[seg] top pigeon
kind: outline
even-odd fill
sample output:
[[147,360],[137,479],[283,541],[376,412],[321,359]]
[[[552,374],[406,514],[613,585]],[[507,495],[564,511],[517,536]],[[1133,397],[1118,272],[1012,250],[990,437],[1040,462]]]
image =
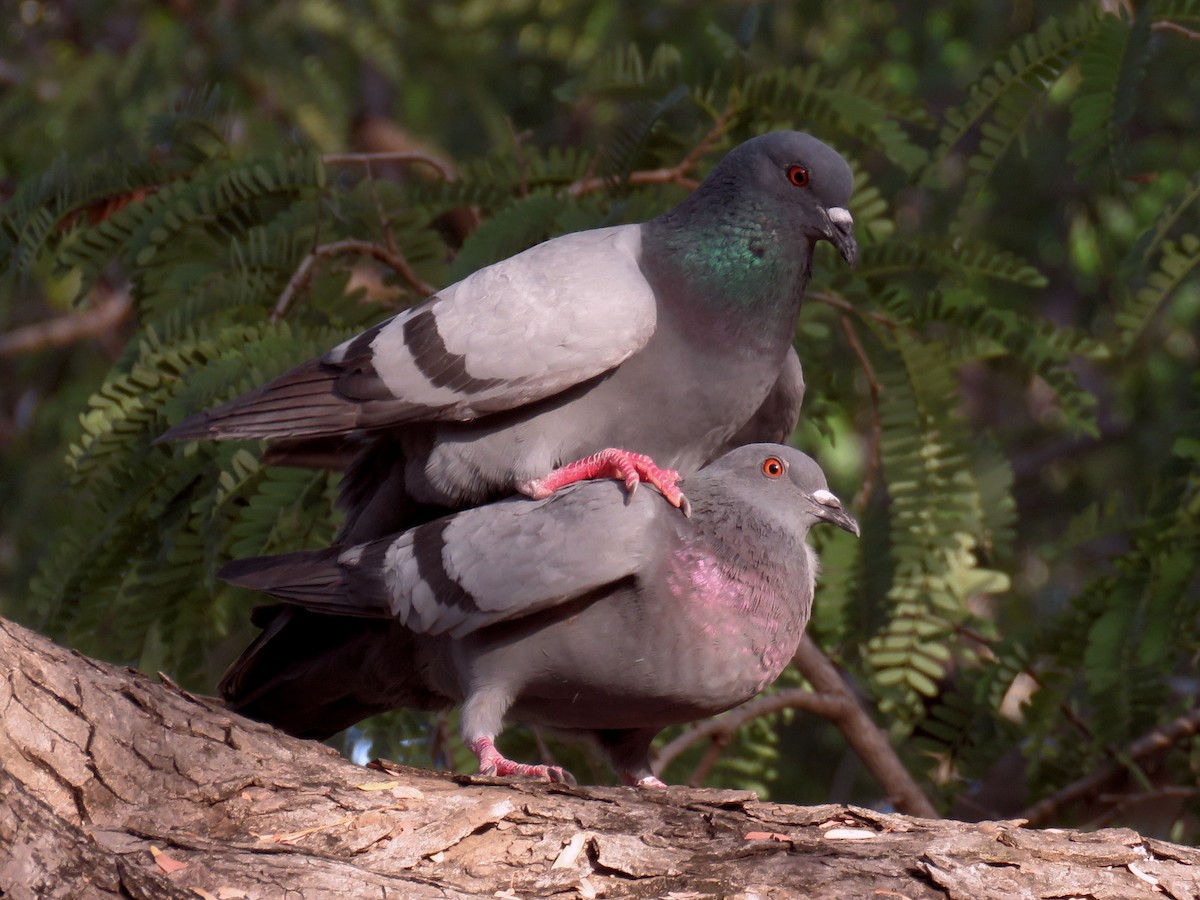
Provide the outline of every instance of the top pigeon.
[[[369,506],[394,482],[405,500],[454,510],[523,489],[527,493],[618,469],[632,487],[640,475],[677,493],[670,475],[624,449],[688,474],[718,456],[735,441],[784,439],[798,418],[799,368],[788,356],[816,241],[829,240],[852,265],[857,251],[848,205],[853,187],[852,169],[836,151],[807,134],[780,130],[754,138],[733,149],[694,192],[675,208],[646,223],[610,227],[560,236],[485,268],[231,403],[193,415],[166,433],[161,440],[270,439],[295,450],[328,446],[328,439],[352,435],[365,449],[343,489],[363,501],[349,520],[372,519],[371,531],[395,530],[401,524]],[[615,446],[624,450],[558,481],[544,479],[557,466]],[[387,435],[388,451],[367,465],[372,435]],[[382,461],[390,471],[365,475]]]

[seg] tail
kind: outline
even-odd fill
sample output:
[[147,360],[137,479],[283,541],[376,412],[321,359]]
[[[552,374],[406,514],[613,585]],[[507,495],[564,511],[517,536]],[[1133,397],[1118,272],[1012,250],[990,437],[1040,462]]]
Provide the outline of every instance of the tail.
[[416,636],[392,621],[322,615],[283,605],[256,608],[252,621],[265,629],[224,674],[218,689],[234,711],[275,726],[299,737],[325,739],[371,715],[403,707],[428,710],[447,707],[452,701],[432,690],[425,682],[416,663]]
[[[217,573],[219,578],[231,584],[261,592],[317,613],[355,618],[387,618],[392,615],[386,585],[382,576],[384,556],[390,541],[384,540],[348,549],[342,546],[272,556],[254,557],[229,562]],[[354,561],[348,565],[342,562],[348,556]]]
[[220,406],[194,414],[173,427],[158,438],[155,443],[208,439],[257,440],[331,436],[345,434],[359,427],[362,404],[346,397],[337,388],[342,371],[319,360],[311,360],[286,373],[268,384]]

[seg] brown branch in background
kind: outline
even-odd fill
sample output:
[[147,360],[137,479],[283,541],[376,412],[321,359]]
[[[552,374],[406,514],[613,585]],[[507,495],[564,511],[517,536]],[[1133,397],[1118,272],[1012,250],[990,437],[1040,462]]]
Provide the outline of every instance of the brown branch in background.
[[517,166],[518,176],[518,188],[519,196],[525,197],[529,194],[528,171],[528,165],[524,152],[525,143],[533,133],[528,129],[517,132],[511,117],[506,117],[506,122],[510,131],[513,147],[514,160]]
[[387,213],[380,196],[371,163],[368,161],[365,165],[366,175],[373,201],[379,218],[381,232],[383,236],[386,249],[392,254],[399,256],[400,252],[391,227],[391,219]]
[[160,191],[163,187],[159,185],[144,185],[125,192],[110,195],[95,199],[65,214],[57,223],[57,227],[60,231],[69,229],[81,218],[85,218],[91,226],[107,220],[126,207],[140,202]]
[[875,321],[893,330],[904,327],[901,323],[883,314],[868,310],[860,309],[836,294],[810,291],[805,293],[805,299],[821,303],[832,307],[844,313]]
[[[706,720],[685,731],[666,744],[655,755],[657,769],[663,770],[694,745],[707,740],[724,750],[738,729],[754,719],[788,709],[796,709],[832,720],[841,714],[842,697],[824,694],[805,688],[789,688],[758,697],[718,717]],[[693,772],[690,784],[697,787],[707,772]]]
[[454,177],[453,167],[445,161],[426,153],[407,151],[402,152],[386,152],[331,154],[323,156],[322,160],[325,165],[354,164],[369,165],[374,162],[382,163],[423,164],[435,169],[440,177],[447,181],[452,181]]
[[[630,173],[625,182],[631,185],[640,185],[670,183],[676,183],[694,189],[699,183],[688,176],[715,142],[723,136],[736,113],[736,108],[731,105],[720,114],[710,130],[683,160],[674,166],[650,170],[641,170]],[[601,190],[611,183],[611,179],[590,175],[570,185],[566,190],[571,196],[578,197]]]
[[1088,832],[1111,826],[1114,821],[1125,820],[1131,808],[1145,804],[1153,803],[1157,806],[1161,801],[1182,803],[1200,797],[1200,788],[1181,785],[1166,785],[1151,790],[1127,794],[1102,794],[1097,798],[1100,803],[1112,804],[1107,810],[1086,823],[1084,827]]
[[1052,819],[1067,806],[1099,795],[1109,783],[1128,771],[1130,765],[1164,750],[1200,732],[1200,706],[1196,706],[1166,725],[1155,729],[1137,740],[1121,756],[1121,761],[1108,762],[1027,809],[1020,815],[1032,826],[1036,827]]
[[373,257],[399,273],[411,287],[423,297],[436,292],[436,288],[421,279],[402,254],[369,241],[353,239],[347,239],[316,247],[302,260],[280,296],[270,316],[270,321],[278,322],[285,316],[295,296],[309,281],[313,268],[318,260],[343,255],[361,255]]
[[856,507],[863,508],[869,503],[875,480],[881,465],[881,443],[883,430],[880,413],[881,387],[872,364],[848,316],[842,314],[839,318],[841,326],[867,380],[870,398],[871,426],[868,442],[868,460],[861,487],[855,502]]
[[1181,35],[1192,41],[1200,41],[1200,32],[1170,21],[1155,22],[1151,26],[1152,30],[1173,32]]
[[755,718],[791,708],[815,714],[832,721],[898,809],[908,814],[929,818],[939,818],[936,809],[897,756],[887,737],[874,723],[838,670],[809,637],[804,635],[793,661],[812,687],[787,689],[754,700],[718,718],[705,721],[675,738],[656,753],[656,766],[660,771],[697,743],[707,740],[712,742],[692,778],[698,780],[707,774],[738,728]]
[[838,670],[809,636],[805,634],[793,661],[816,692],[842,697],[838,716],[830,718],[896,807],[907,814],[927,818],[939,818],[936,809],[899,758],[884,732],[878,728]]
[[16,329],[0,336],[0,358],[36,352],[50,348],[67,346],[86,339],[106,336],[129,318],[133,307],[131,297],[127,290],[109,292],[96,287],[92,292],[90,305],[83,310]]

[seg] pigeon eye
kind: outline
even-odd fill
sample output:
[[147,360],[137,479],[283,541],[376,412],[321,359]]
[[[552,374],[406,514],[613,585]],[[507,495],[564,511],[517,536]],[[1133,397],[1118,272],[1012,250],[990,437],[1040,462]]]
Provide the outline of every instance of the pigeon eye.
[[776,479],[784,475],[785,467],[782,461],[776,457],[769,457],[762,462],[761,470],[766,477]]
[[788,167],[787,172],[787,176],[791,184],[797,187],[804,187],[808,185],[810,178],[808,170],[802,166],[798,165],[793,165]]

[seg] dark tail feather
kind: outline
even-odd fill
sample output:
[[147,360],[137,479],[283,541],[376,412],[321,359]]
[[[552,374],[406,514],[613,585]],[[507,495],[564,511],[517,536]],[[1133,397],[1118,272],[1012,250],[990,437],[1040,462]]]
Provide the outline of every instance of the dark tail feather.
[[372,715],[402,707],[430,710],[445,707],[450,701],[428,689],[416,668],[414,635],[396,623],[316,614],[292,606],[277,605],[255,609],[254,621],[265,629],[232,665],[220,682],[219,690],[234,711],[276,726],[298,737],[324,739]]
[[262,452],[261,461],[267,465],[287,466],[320,470],[345,471],[363,450],[363,444],[357,435],[338,435],[321,437],[274,441]]
[[219,578],[231,584],[260,592],[319,613],[360,618],[387,618],[391,612],[382,578],[382,555],[386,550],[386,542],[379,542],[385,545],[377,548],[370,544],[361,550],[362,565],[349,568],[338,561],[347,548],[336,546],[319,550],[235,560],[227,564],[217,573]]
[[340,543],[359,544],[394,535],[448,514],[455,510],[419,503],[409,495],[406,480],[406,461],[401,443],[385,434],[378,434],[365,441],[361,451],[347,468],[341,482],[337,506],[345,512],[345,519],[336,540]]
[[155,443],[205,439],[281,439],[344,434],[358,427],[361,404],[342,396],[336,389],[340,370],[312,359],[264,386],[220,406],[192,415],[160,436]]

